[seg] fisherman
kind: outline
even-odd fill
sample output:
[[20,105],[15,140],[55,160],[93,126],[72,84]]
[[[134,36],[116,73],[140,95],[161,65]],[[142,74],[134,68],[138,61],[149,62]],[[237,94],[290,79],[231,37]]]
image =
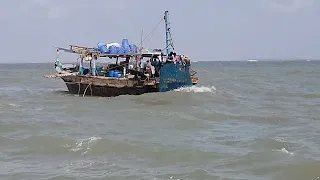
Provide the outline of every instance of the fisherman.
[[65,73],[63,69],[63,67],[60,61],[58,59],[54,62],[56,63],[54,64],[56,72],[59,74]]
[[159,71],[160,69],[161,64],[159,63],[161,63],[159,57],[154,57],[151,62],[151,65],[154,66],[156,71]]
[[171,51],[168,56],[166,60],[166,63],[172,63],[173,61],[174,55],[175,54]]
[[188,56],[184,56],[184,61],[187,66],[190,66],[191,64],[190,58]]
[[180,63],[180,56],[176,55],[174,59],[175,63]]
[[161,63],[163,63],[163,59],[164,55],[162,51],[160,55],[158,58]]
[[178,55],[175,53],[173,53],[173,62],[176,63],[174,64],[179,63],[180,60]]
[[141,66],[141,57],[138,55],[136,55],[135,58],[136,66],[136,70],[138,70]]
[[120,64],[121,68],[126,67],[128,67],[130,59],[130,57],[126,57],[126,60],[125,61],[121,61]]
[[146,71],[150,74],[150,71],[152,76],[153,78],[155,73],[155,68],[148,59],[147,61],[146,67]]
[[130,58],[128,55],[126,58],[126,62],[125,60],[126,64],[129,64]]

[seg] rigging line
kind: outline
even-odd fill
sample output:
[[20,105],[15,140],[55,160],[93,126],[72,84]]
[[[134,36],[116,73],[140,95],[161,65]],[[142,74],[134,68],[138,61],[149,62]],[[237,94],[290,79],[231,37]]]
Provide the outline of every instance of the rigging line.
[[143,43],[148,37],[148,35],[149,37],[151,33],[156,30],[156,29],[164,19],[163,20],[163,16],[161,19],[155,27],[154,29],[153,27],[153,29],[141,42],[138,46],[141,46],[142,45],[142,41]]
[[145,41],[145,45],[149,45],[147,44],[150,43],[151,39],[154,35],[157,29],[154,30],[154,31],[150,33],[150,38],[149,39]]
[[162,51],[166,50],[169,46],[173,46],[172,47],[174,51],[173,43],[171,41],[171,43],[167,45],[163,50],[162,48]]
[[143,41],[143,29],[142,29],[140,43],[139,47],[140,46],[139,50],[140,49],[141,49]]

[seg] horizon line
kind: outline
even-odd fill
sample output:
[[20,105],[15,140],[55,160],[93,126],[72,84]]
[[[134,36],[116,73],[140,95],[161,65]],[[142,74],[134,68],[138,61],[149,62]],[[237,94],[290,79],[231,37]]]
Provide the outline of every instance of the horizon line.
[[[255,61],[274,61],[320,61],[320,59],[306,59],[308,58],[302,59],[303,58],[299,59],[257,59],[251,58],[253,59],[241,60],[206,60],[192,61],[190,61],[195,63],[198,62],[242,62]],[[53,63],[55,62],[0,62],[0,64],[48,64]],[[75,63],[76,61],[74,62],[66,62],[65,64]],[[106,63],[104,62],[96,62],[99,63]]]

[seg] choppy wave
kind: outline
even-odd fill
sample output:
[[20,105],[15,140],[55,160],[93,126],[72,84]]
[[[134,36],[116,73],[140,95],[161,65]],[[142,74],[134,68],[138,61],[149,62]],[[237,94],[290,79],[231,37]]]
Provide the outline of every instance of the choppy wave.
[[201,84],[164,93],[150,93],[139,96],[122,96],[115,98],[81,98],[59,92],[67,89],[62,81],[43,80],[43,74],[52,69],[50,64],[47,68],[19,67],[19,73],[15,73],[16,67],[1,66],[0,76],[4,83],[0,87],[0,161],[1,165],[0,173],[4,179],[95,179],[219,179],[316,179],[320,176],[319,171],[320,163],[318,126],[320,81],[319,61],[303,62],[271,62],[259,61],[257,65],[245,62],[203,62],[195,63],[193,68],[197,71]]
[[0,109],[3,108],[12,108],[16,109],[21,107],[21,105],[13,103],[0,103]]

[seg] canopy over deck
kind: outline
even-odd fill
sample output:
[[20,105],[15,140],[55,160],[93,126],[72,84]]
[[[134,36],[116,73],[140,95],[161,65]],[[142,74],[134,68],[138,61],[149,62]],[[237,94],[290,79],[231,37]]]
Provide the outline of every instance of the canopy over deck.
[[143,57],[156,57],[161,55],[162,56],[167,56],[160,50],[155,50],[151,52],[129,53],[131,52],[124,54],[118,54],[102,53],[94,48],[88,47],[79,46],[73,45],[69,45],[70,47],[70,49],[63,48],[59,47],[57,47],[57,49],[65,52],[78,54],[84,56],[91,56],[104,57],[115,58],[119,57],[121,58],[138,56]]

